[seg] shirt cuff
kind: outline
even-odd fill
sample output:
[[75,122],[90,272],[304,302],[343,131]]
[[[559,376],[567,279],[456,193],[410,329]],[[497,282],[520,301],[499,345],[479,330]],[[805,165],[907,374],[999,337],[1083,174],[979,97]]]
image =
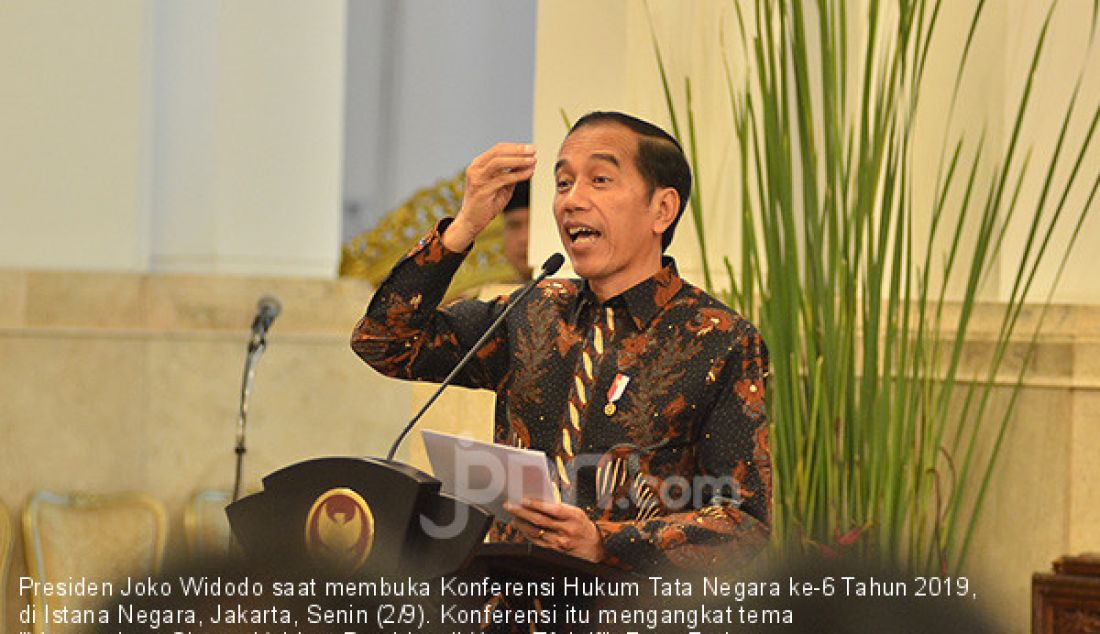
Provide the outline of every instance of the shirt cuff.
[[429,260],[442,261],[452,259],[463,260],[473,247],[473,242],[463,251],[457,252],[448,249],[443,243],[442,238],[443,234],[453,221],[453,217],[443,217],[416,244],[408,253],[407,257],[414,258],[422,254],[427,255]]

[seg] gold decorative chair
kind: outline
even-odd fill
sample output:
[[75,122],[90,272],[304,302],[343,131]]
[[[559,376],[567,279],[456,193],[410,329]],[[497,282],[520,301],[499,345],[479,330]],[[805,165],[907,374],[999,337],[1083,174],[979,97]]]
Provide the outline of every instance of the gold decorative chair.
[[[409,251],[420,237],[427,233],[443,217],[456,215],[461,205],[464,191],[464,171],[451,178],[439,181],[436,185],[419,190],[397,208],[387,213],[374,228],[351,239],[341,250],[340,276],[365,278],[377,287],[400,257]],[[448,291],[447,299],[466,294],[486,284],[513,282],[516,275],[505,258],[503,248],[503,220],[498,216],[479,236],[472,250],[458,271]]]
[[12,542],[12,533],[11,522],[8,508],[0,501],[0,634],[6,631],[7,616],[6,607],[7,590],[6,586],[9,570]]
[[192,558],[201,559],[223,557],[228,553],[231,541],[231,531],[224,509],[231,501],[231,492],[212,489],[204,489],[196,492],[192,497],[184,512],[184,523],[188,552]]
[[[35,581],[65,582],[72,578],[100,582],[125,583],[125,577],[158,573],[163,559],[167,534],[167,514],[161,502],[145,494],[125,493],[112,495],[62,494],[39,490],[31,496],[23,512],[24,543],[28,572]],[[34,630],[37,634],[70,631],[86,631],[88,626],[45,624],[43,616],[44,602],[40,595],[34,598],[35,619]],[[65,597],[65,607],[75,609],[98,607],[99,597]],[[57,607],[51,600],[51,610]]]

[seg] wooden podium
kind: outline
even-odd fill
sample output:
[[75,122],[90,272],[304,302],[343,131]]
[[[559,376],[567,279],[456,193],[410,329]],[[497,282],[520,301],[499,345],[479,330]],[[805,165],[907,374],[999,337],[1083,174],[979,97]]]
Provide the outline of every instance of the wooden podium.
[[301,462],[272,473],[263,479],[263,490],[226,507],[229,522],[249,566],[277,572],[310,573],[354,577],[399,575],[422,579],[452,574],[535,580],[564,575],[581,577],[624,578],[628,573],[528,544],[487,544],[483,542],[493,517],[484,509],[441,492],[441,483],[431,476],[403,463],[370,458],[330,457]]

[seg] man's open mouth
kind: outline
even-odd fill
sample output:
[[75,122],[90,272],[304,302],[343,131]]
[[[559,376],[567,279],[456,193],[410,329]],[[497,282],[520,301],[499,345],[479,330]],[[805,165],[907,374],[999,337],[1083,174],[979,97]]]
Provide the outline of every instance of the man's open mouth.
[[590,227],[582,225],[579,225],[568,228],[567,232],[569,238],[572,243],[578,243],[597,239],[601,234],[596,230]]

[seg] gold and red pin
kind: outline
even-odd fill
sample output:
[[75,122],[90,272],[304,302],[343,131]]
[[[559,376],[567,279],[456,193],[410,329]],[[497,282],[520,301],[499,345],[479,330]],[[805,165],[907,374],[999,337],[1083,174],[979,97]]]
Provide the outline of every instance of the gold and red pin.
[[630,380],[629,376],[619,373],[615,377],[607,393],[607,403],[604,408],[605,415],[609,417],[615,414],[617,408],[615,403],[621,398]]

